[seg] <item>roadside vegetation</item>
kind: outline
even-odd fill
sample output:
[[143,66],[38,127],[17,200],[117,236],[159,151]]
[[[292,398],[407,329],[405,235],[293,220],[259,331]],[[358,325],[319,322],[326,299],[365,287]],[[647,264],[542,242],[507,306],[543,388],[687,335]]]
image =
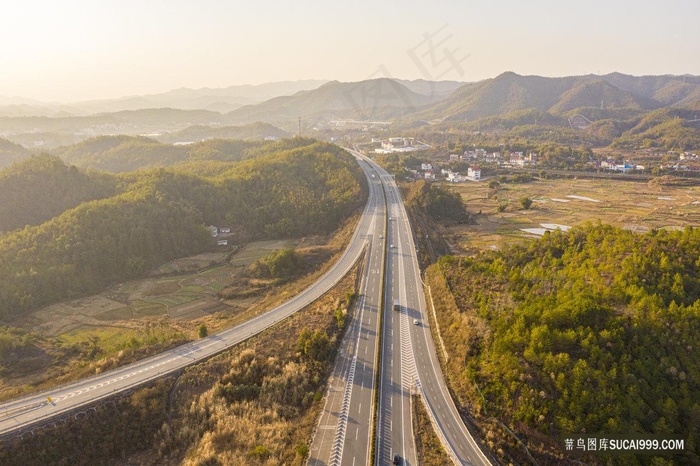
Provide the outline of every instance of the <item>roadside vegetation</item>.
[[[700,361],[695,350],[700,341],[700,279],[695,262],[700,252],[700,232],[691,228],[676,232],[655,231],[642,235],[608,226],[590,225],[566,233],[552,232],[526,246],[512,246],[499,252],[485,252],[471,258],[446,256],[428,270],[427,277],[436,301],[439,324],[449,357],[447,366],[450,384],[460,404],[477,417],[485,440],[503,461],[528,462],[522,448],[502,426],[515,432],[541,464],[565,464],[569,460],[559,439],[568,433],[599,433],[676,435],[686,439],[687,452],[664,459],[671,464],[693,464],[700,461],[696,420],[700,414]],[[615,457],[615,464],[662,464],[650,456]],[[607,461],[604,455],[586,459],[590,465]]]
[[422,268],[435,261],[440,256],[449,253],[449,247],[439,231],[447,226],[457,227],[473,223],[473,219],[459,193],[422,180],[412,183],[405,183],[401,185],[407,211],[416,234],[417,255]]

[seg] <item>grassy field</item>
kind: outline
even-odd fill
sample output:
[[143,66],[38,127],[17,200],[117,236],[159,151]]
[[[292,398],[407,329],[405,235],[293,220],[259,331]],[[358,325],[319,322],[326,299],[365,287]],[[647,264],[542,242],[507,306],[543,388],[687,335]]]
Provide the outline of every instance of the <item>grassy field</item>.
[[[511,183],[503,184],[496,190],[489,188],[489,179],[478,183],[444,184],[460,193],[471,213],[476,214],[477,225],[450,227],[442,232],[454,252],[467,253],[489,248],[496,249],[508,244],[525,242],[538,235],[521,230],[531,228],[542,228],[542,224],[556,224],[574,227],[589,222],[600,222],[639,232],[644,232],[659,228],[673,229],[700,224],[700,186],[662,186],[653,182],[616,181],[583,179],[553,179],[517,184]],[[534,201],[530,210],[522,210],[519,200],[523,197],[529,197]],[[506,204],[505,212],[497,212],[500,204]]]

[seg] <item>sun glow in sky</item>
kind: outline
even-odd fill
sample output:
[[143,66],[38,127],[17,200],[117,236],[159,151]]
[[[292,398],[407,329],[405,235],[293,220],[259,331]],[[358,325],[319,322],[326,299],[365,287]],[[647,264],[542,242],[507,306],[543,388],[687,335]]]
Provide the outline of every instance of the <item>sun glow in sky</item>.
[[91,0],[37,1],[7,2],[0,13],[0,95],[63,102],[163,92],[178,87],[202,88],[301,79],[332,79],[352,81],[381,76],[472,81],[493,77],[505,71],[550,76],[608,73],[615,71],[631,74],[700,74],[700,2],[679,0],[660,2],[593,0],[586,2],[534,1],[437,1],[333,2],[316,0],[245,2],[230,0]]

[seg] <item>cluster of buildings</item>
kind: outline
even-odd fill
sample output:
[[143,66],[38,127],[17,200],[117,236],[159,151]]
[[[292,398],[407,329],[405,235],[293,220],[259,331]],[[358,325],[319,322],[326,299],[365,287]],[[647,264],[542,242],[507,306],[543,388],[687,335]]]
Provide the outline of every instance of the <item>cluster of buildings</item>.
[[[462,175],[458,172],[454,172],[448,169],[440,169],[440,179],[444,179],[449,182],[454,182],[456,183],[468,181],[481,181],[481,171],[479,167],[475,166],[470,166],[467,171],[467,175]],[[428,162],[422,162],[420,170],[410,170],[416,178],[422,178],[431,181],[435,181],[438,177],[436,174],[437,168],[434,169],[433,165]]]
[[672,169],[678,171],[683,171],[700,172],[700,166],[698,163],[699,158],[697,154],[689,152],[685,152],[679,155],[679,163],[671,164],[665,166],[661,166],[661,168]]
[[618,163],[614,160],[610,159],[607,159],[600,162],[599,167],[604,170],[621,172],[626,173],[633,170],[644,170],[645,167],[641,165],[632,164],[627,161],[624,163]]
[[228,239],[225,239],[231,236],[231,232],[230,228],[226,227],[221,227],[221,228],[211,225],[207,227],[210,233],[213,238],[217,238],[217,246],[228,246]]
[[393,153],[410,152],[427,149],[429,147],[418,142],[414,138],[402,137],[393,137],[386,140],[382,140],[378,138],[372,138],[372,142],[381,144],[380,148],[375,149],[375,153]]
[[451,182],[457,183],[467,181],[481,181],[481,169],[475,165],[474,167],[470,166],[467,171],[467,175],[461,175],[457,172],[453,172],[452,170],[441,170],[441,174],[445,177],[446,181]]
[[700,172],[700,165],[689,164],[681,163],[672,163],[660,165],[660,169],[665,170],[683,171],[694,172]]
[[496,164],[515,167],[523,167],[537,165],[537,154],[533,153],[526,154],[523,152],[512,152],[508,155],[504,157],[500,152],[488,152],[484,149],[476,149],[471,151],[466,151],[460,156],[456,154],[450,155],[450,160],[477,161],[485,163]]
[[537,154],[533,153],[530,153],[526,155],[522,152],[511,152],[509,160],[509,164],[514,167],[518,167],[522,168],[528,166],[533,166],[537,164]]
[[455,159],[452,159],[453,156],[451,154],[451,160],[455,160],[458,158],[465,161],[480,161],[486,163],[499,163],[503,160],[500,152],[488,152],[484,149],[479,148],[472,151],[466,151],[460,156],[454,154]]

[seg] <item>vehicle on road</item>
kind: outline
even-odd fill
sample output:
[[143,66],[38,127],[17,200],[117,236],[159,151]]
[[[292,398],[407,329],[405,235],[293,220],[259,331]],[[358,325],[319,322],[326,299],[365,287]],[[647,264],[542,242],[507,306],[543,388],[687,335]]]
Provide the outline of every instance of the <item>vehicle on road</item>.
[[399,455],[398,454],[394,454],[392,463],[395,465],[399,465],[401,463],[401,459]]
[[415,318],[413,322],[414,324],[415,325],[419,325],[419,321],[416,319]]
[[396,311],[400,311],[400,303],[398,299],[395,299],[393,305],[393,310]]

